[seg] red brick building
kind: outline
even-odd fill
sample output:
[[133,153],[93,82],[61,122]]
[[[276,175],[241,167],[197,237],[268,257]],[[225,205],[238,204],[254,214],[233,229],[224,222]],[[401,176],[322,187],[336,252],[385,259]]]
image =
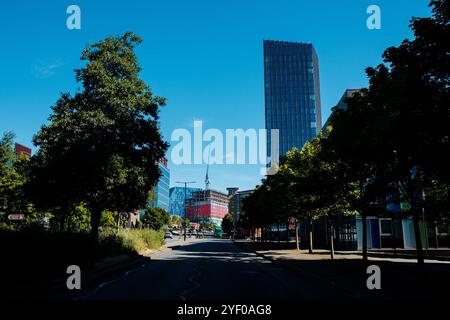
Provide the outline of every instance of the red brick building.
[[15,144],[14,149],[14,153],[16,158],[19,158],[20,155],[23,155],[29,158],[31,157],[31,149],[20,144],[16,143]]

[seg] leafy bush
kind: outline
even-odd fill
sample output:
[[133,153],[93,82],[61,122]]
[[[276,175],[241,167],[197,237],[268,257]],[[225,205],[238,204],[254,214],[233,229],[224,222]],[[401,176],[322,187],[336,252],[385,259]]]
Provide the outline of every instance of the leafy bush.
[[100,233],[99,242],[99,254],[102,256],[114,255],[119,253],[132,254],[137,254],[142,253],[147,249],[155,249],[160,247],[164,242],[164,235],[162,231],[156,231],[149,229],[119,229],[118,231],[113,229],[105,229]]
[[171,218],[169,212],[161,208],[157,207],[147,207],[142,220],[143,224],[154,230],[158,230],[160,229],[165,225],[169,225],[170,223]]
[[14,226],[10,225],[7,223],[0,221],[0,230],[3,231],[13,231],[15,230]]

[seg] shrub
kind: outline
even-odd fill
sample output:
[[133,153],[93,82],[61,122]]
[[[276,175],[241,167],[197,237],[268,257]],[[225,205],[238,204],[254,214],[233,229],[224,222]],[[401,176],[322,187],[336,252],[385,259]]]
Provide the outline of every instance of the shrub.
[[118,253],[135,254],[143,253],[147,249],[155,249],[160,247],[164,242],[164,235],[162,231],[157,231],[149,229],[120,229],[117,231],[113,229],[105,229],[100,233],[99,242],[100,253],[102,251],[102,256],[118,254]]
[[3,231],[13,231],[15,230],[14,226],[11,225],[7,223],[0,221],[0,230]]

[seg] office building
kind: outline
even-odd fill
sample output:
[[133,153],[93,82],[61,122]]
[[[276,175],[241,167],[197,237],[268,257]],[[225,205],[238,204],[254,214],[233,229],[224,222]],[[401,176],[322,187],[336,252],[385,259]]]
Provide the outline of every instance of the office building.
[[164,157],[159,163],[159,168],[161,172],[160,178],[158,182],[152,191],[151,199],[149,204],[154,207],[159,207],[169,212],[170,186],[170,171],[168,167],[168,160]]
[[271,142],[270,129],[279,129],[279,155],[283,156],[294,147],[301,149],[305,143],[317,135],[321,127],[321,107],[318,58],[316,52],[312,44],[267,40],[264,43],[264,68],[265,90],[265,124],[267,131],[267,151],[269,156],[271,152]]
[[247,197],[254,191],[252,190],[245,190],[239,191],[239,188],[235,187],[230,187],[232,188],[227,188],[229,199],[229,212],[232,216],[235,223],[239,221],[241,215],[242,209],[242,201]]
[[186,197],[186,202],[191,200],[192,198],[192,193],[195,191],[199,191],[202,189],[200,188],[187,187],[186,190],[186,195],[185,192],[185,188],[183,187],[173,187],[171,188],[170,189],[170,198],[169,211],[171,215],[177,215],[183,217],[184,217],[185,211],[185,195]]
[[215,190],[209,189],[207,190],[193,191],[191,199],[187,202],[187,206],[186,211],[188,219],[193,222],[200,222],[206,219],[211,221],[214,225],[220,226],[224,217],[228,214],[228,209],[229,199],[227,194]]

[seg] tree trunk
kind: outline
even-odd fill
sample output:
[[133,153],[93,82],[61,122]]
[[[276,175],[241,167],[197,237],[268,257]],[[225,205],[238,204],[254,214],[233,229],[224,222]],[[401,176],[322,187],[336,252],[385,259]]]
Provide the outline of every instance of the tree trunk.
[[420,268],[423,268],[424,264],[424,257],[420,231],[419,222],[419,217],[418,212],[415,207],[414,209],[413,207],[413,222],[415,237],[416,244],[417,260],[418,263]]
[[298,222],[296,218],[295,222],[295,226],[296,238],[296,246],[297,250],[300,250],[299,245],[299,233]]
[[289,217],[287,217],[286,222],[286,243],[289,243],[289,227],[290,221]]
[[91,234],[93,237],[94,241],[98,242],[99,232],[99,227],[102,210],[98,208],[94,207],[92,207],[91,210]]
[[308,222],[308,228],[309,246],[309,253],[313,254],[313,222],[314,221],[310,220]]
[[61,218],[60,219],[60,224],[59,229],[60,229],[59,231],[63,233],[65,230],[66,214],[62,208],[60,211]]
[[277,237],[278,241],[276,242],[280,243],[280,227],[278,222],[277,225]]
[[363,261],[367,262],[368,261],[368,257],[367,238],[367,218],[365,214],[361,214],[362,220],[362,239]]
[[334,227],[332,224],[330,227],[331,234],[330,235],[330,247],[331,259],[333,260],[335,259],[334,242]]

